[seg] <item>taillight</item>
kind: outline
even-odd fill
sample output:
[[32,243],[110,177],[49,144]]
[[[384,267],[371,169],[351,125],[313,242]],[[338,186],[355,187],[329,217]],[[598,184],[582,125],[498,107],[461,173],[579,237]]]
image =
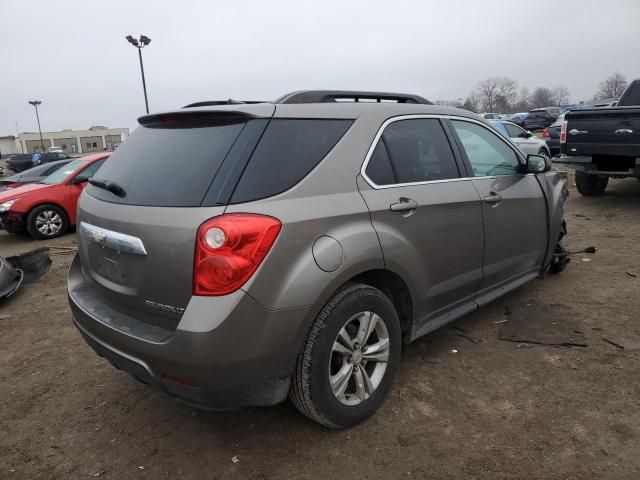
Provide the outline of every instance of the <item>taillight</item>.
[[194,259],[194,277],[193,294],[211,296],[228,294],[237,290],[254,274],[274,243],[281,229],[281,222],[273,217],[255,214],[227,214],[207,220],[200,227],[197,235]]
[[547,138],[551,136],[550,135],[548,129],[549,128],[545,128],[543,131],[543,138]]
[[566,138],[568,121],[564,120],[561,127],[560,139],[560,143],[566,143]]

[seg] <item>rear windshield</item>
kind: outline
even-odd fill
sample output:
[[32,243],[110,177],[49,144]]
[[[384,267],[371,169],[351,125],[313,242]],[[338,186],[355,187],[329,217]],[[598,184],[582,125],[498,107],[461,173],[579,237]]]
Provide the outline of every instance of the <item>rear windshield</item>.
[[83,160],[76,160],[69,163],[53,173],[43,179],[40,183],[49,184],[56,184],[62,182],[65,178],[71,174],[76,170],[87,163]]
[[94,178],[114,182],[124,190],[125,195],[121,197],[115,195],[108,191],[92,186],[88,186],[88,193],[93,196],[111,202],[145,206],[173,206],[180,207],[199,206],[227,154],[245,126],[246,120],[234,119],[198,126],[190,125],[182,127],[178,125],[140,125],[126,141],[122,143]]

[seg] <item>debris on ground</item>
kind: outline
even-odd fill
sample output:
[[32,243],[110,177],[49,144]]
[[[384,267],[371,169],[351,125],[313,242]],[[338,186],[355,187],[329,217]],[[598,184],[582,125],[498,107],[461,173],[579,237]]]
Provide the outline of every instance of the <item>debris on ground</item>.
[[607,338],[602,338],[603,341],[612,345],[617,348],[629,351],[636,351],[640,350],[640,340],[635,339],[621,338],[615,339],[615,340]]
[[626,274],[631,277],[636,278],[637,276],[636,274],[630,271],[627,271]]
[[39,279],[49,270],[52,262],[49,253],[49,248],[45,247],[14,256],[5,258],[0,257],[0,299],[8,298],[15,293],[22,284],[30,283]]
[[7,320],[12,318],[12,316],[7,314],[0,314],[0,320]]
[[602,340],[620,349],[624,349],[624,347],[618,343],[614,341],[610,340],[606,338],[603,338]]
[[542,304],[530,303],[515,310],[508,321],[500,328],[499,339],[513,342],[522,343],[567,346],[578,346],[583,347],[587,345],[580,321],[574,319],[573,310],[567,306],[556,304]]
[[240,460],[239,455],[236,455],[231,458],[233,459],[231,459],[233,463],[239,463]]

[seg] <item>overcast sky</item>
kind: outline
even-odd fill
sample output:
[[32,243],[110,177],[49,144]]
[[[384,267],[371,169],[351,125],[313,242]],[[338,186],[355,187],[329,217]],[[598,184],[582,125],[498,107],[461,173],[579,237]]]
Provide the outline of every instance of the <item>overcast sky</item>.
[[111,0],[107,2],[71,0],[42,1],[22,0],[0,0],[0,135],[15,134],[17,120],[20,131],[37,131],[33,109],[26,100],[41,99],[41,125],[45,131],[101,125],[133,128],[144,107],[137,52],[124,38],[126,34],[147,34],[153,41],[143,52],[151,111],[172,109],[194,101],[212,99],[273,99],[289,91],[304,89],[357,89],[414,92],[431,100],[464,98],[478,81],[493,75],[508,76],[529,87],[567,85],[573,101],[591,98],[601,80],[617,70],[629,79],[640,76],[640,0],[570,0],[541,2],[512,0],[384,1],[279,1]]

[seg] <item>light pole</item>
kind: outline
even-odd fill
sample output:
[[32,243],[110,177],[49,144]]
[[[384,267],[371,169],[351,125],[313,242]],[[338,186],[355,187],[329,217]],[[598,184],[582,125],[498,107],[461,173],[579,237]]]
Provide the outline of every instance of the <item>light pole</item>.
[[40,123],[38,111],[38,107],[42,102],[38,100],[31,100],[33,101],[28,101],[28,103],[34,106],[36,114],[38,126],[40,140],[42,153],[46,153],[44,151],[44,145]]
[[144,71],[141,50],[151,42],[150,38],[142,34],[139,39],[137,39],[130,35],[128,35],[124,38],[126,38],[128,42],[138,49],[140,67],[141,71],[142,81],[145,101],[146,113],[150,113],[149,112],[145,76]]

